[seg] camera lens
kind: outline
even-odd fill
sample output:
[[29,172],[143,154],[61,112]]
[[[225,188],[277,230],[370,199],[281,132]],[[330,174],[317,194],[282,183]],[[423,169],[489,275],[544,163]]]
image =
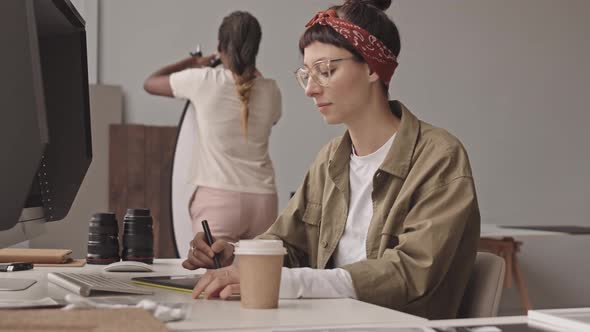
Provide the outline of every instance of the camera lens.
[[88,241],[87,264],[109,264],[120,260],[119,252],[118,231],[118,224],[114,213],[95,213],[90,221],[89,230]]
[[150,264],[152,264],[154,256],[153,249],[153,231],[152,220],[149,209],[127,209],[127,212],[124,218],[124,226],[122,260],[138,261]]

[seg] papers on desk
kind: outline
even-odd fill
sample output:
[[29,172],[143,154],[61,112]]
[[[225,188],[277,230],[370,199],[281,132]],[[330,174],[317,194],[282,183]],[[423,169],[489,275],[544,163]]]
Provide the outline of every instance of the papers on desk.
[[118,309],[137,308],[144,309],[151,313],[154,317],[161,321],[166,322],[181,320],[185,319],[188,314],[189,308],[187,304],[183,303],[165,304],[146,299],[140,300],[130,297],[116,297],[94,298],[91,299],[78,296],[74,294],[67,294],[65,298],[66,306],[64,303],[60,303],[49,297],[35,300],[0,300],[0,309],[46,309],[63,307],[64,310],[83,309]]
[[532,230],[563,233],[574,235],[590,234],[590,227],[585,226],[569,225],[562,225],[542,226],[538,225],[524,226],[517,226],[514,225],[510,226],[499,226],[505,228]]
[[[68,304],[63,301],[59,302],[49,297],[31,300],[14,300],[8,299],[4,300],[0,300],[0,309],[31,309],[54,308],[64,307]],[[133,297],[114,296],[112,297],[103,297],[93,298],[93,302],[98,305],[111,306],[134,306],[139,302],[138,299]]]
[[545,326],[565,331],[583,331],[585,332],[590,331],[590,308],[573,308],[569,309],[558,309],[536,310],[528,310],[528,320],[531,325],[537,325],[541,327]]

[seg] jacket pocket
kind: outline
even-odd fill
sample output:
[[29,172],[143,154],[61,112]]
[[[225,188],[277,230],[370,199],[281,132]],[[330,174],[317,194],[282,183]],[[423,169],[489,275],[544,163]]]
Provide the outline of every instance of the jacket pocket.
[[322,205],[317,203],[307,202],[306,207],[304,214],[302,218],[305,223],[311,225],[318,226],[320,225],[322,210]]
[[322,211],[322,205],[317,203],[307,202],[305,211],[302,217],[304,229],[305,229],[309,262],[309,267],[313,268],[317,268],[318,255],[318,251],[320,240],[321,225]]

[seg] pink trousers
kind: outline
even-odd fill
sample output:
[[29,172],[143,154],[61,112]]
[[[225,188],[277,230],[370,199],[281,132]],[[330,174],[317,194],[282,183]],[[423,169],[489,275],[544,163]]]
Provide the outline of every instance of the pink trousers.
[[212,234],[215,239],[222,239],[227,241],[236,242],[242,239],[251,239],[267,230],[277,217],[278,211],[278,199],[276,193],[270,194],[245,193],[205,187],[198,187],[194,194],[189,206],[192,225],[193,236],[202,231],[201,220],[207,220]]

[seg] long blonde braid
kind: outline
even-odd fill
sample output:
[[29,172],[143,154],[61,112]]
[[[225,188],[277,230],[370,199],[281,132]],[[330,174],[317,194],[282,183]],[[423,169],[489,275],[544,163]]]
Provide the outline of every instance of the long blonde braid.
[[248,128],[249,106],[249,102],[252,88],[256,77],[252,71],[247,71],[248,73],[245,72],[244,75],[238,76],[239,75],[234,75],[236,87],[237,92],[242,103],[241,114],[241,128],[245,139],[248,140]]

